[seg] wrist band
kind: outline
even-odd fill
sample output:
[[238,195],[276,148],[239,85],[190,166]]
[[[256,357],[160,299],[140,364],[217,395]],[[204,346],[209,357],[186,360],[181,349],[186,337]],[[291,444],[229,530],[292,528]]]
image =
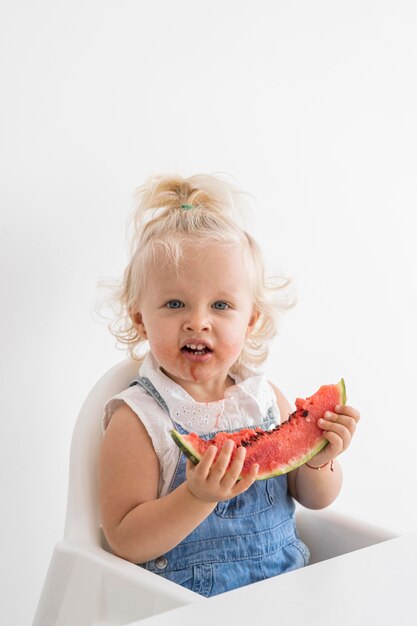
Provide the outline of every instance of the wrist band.
[[320,470],[325,467],[330,463],[330,469],[333,473],[334,469],[334,460],[332,460],[320,466],[316,467],[309,465],[309,463],[305,463],[306,466],[313,470]]

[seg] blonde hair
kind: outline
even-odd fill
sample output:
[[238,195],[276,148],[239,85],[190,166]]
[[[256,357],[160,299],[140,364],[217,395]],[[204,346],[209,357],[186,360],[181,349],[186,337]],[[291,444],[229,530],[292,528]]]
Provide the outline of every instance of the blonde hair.
[[253,270],[253,310],[259,312],[259,317],[252,331],[246,338],[241,354],[230,371],[239,373],[242,365],[258,366],[265,361],[268,355],[268,344],[277,333],[277,322],[279,313],[291,307],[295,301],[292,295],[288,295],[289,279],[283,276],[266,279],[263,258],[258,244],[241,225],[245,214],[246,206],[244,196],[248,194],[239,190],[219,175],[198,174],[185,178],[176,174],[157,174],[149,177],[135,193],[136,207],[131,218],[132,234],[130,248],[130,260],[121,279],[113,291],[114,302],[118,305],[116,317],[109,325],[110,331],[122,345],[127,346],[131,357],[139,361],[143,361],[144,355],[138,355],[136,350],[146,339],[140,333],[132,318],[146,287],[147,268],[158,258],[158,263],[168,263],[179,271],[183,248],[190,241],[195,245],[206,246],[213,242],[226,246],[244,246],[246,262]]

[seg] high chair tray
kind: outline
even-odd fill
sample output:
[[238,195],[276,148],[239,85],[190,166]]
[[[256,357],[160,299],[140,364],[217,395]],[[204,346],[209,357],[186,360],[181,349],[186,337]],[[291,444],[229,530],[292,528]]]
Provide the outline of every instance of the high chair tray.
[[412,533],[333,558],[290,573],[263,581],[211,598],[203,603],[190,604],[161,615],[134,622],[129,626],[182,626],[186,624],[197,624],[201,626],[210,626],[214,623],[237,623],[241,626],[263,623],[284,626],[349,626],[370,626],[374,624],[381,626],[416,626],[417,533]]

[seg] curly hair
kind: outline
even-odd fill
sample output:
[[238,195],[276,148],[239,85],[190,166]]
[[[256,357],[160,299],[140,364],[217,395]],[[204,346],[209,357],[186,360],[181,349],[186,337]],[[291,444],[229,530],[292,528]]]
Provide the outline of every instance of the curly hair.
[[[230,247],[241,246],[244,251],[244,258],[251,273],[253,290],[253,310],[258,312],[259,316],[251,333],[246,337],[241,354],[230,370],[239,374],[242,365],[258,366],[266,360],[269,351],[268,344],[277,333],[277,325],[279,314],[293,305],[295,301],[290,288],[290,279],[284,276],[266,277],[263,257],[258,244],[243,226],[247,206],[245,199],[246,193],[237,189],[233,184],[216,174],[198,174],[185,178],[176,174],[156,174],[150,177],[135,192],[136,205],[129,224],[131,229],[130,260],[121,279],[112,290],[113,308],[116,314],[109,326],[110,331],[122,346],[126,346],[132,358],[142,362],[144,355],[137,354],[140,344],[147,341],[140,333],[134,321],[134,315],[146,286],[147,270],[152,262],[168,263],[179,272],[184,246],[191,241],[195,245],[207,246],[214,242]],[[192,206],[192,210],[184,210],[183,205]]]

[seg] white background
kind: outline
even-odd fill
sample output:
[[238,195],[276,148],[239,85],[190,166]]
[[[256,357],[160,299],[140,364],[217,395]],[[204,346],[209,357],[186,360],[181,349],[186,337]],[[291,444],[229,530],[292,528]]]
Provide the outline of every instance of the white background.
[[412,531],[417,528],[415,441],[416,257],[414,215],[417,197],[417,9],[414,1],[295,1],[259,0],[37,1],[0,1],[1,292],[2,419],[1,436],[1,557],[2,623],[26,626],[31,620],[54,545],[63,532],[70,437],[80,404],[99,375],[124,356],[94,312],[98,279],[121,274],[126,259],[124,230],[134,190],[150,173],[174,171],[187,176],[199,172],[227,171],[233,175],[241,188],[254,194],[252,228],[264,250],[270,273],[285,271],[294,278],[299,305],[285,316],[268,364],[269,375],[290,400],[313,393],[319,385],[346,379],[349,402],[359,408],[363,417],[351,447],[342,458],[346,481],[337,506],[384,525]]

